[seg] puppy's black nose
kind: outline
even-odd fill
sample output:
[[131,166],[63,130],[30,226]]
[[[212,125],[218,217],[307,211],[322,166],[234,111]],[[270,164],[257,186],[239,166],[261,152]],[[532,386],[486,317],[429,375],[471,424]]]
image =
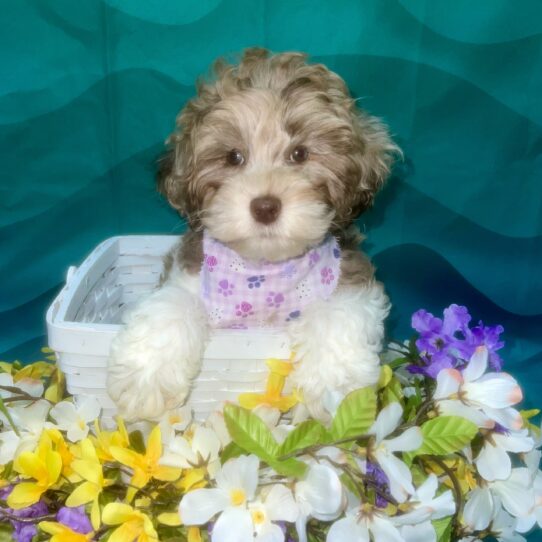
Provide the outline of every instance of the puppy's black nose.
[[268,195],[269,196],[264,196],[253,199],[250,204],[250,211],[255,220],[266,225],[275,221],[279,216],[281,208],[281,200],[274,196]]

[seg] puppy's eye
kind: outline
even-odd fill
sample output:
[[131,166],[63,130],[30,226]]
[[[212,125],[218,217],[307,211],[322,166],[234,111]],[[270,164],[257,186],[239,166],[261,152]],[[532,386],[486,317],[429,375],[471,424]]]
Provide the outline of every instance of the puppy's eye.
[[242,165],[245,161],[245,158],[241,151],[237,149],[233,149],[228,152],[228,153],[226,158],[229,165],[236,166]]
[[307,148],[303,146],[298,146],[293,149],[293,150],[290,156],[291,161],[295,162],[296,163],[302,163],[308,160],[309,156],[309,152]]

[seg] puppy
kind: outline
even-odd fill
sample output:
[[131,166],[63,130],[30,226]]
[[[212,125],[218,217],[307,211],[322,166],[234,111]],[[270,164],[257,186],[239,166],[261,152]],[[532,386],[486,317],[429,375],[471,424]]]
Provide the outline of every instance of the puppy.
[[368,208],[388,175],[394,155],[399,152],[381,121],[357,109],[342,79],[321,64],[308,64],[303,53],[272,54],[258,48],[246,50],[238,66],[219,60],[214,65],[215,79],[198,84],[197,96],[188,102],[177,118],[177,129],[168,139],[169,151],[160,164],[158,186],[171,205],[188,221],[190,228],[178,246],[166,256],[162,285],[126,315],[125,326],[111,345],[107,390],[126,419],[153,418],[185,402],[198,371],[210,328],[285,327],[297,354],[292,383],[302,390],[306,404],[313,417],[324,417],[321,399],[325,389],[346,393],[360,387],[375,384],[379,376],[379,357],[389,303],[381,284],[374,279],[371,263],[358,249],[360,236],[350,229],[355,218]]

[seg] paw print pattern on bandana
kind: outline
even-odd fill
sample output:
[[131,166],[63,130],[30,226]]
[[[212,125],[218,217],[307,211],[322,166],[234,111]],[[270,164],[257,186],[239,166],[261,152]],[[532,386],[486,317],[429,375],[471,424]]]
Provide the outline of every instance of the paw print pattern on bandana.
[[243,318],[247,318],[249,316],[254,315],[254,312],[252,311],[253,307],[249,302],[244,301],[239,304],[236,305],[236,315]]
[[266,281],[265,280],[265,276],[263,275],[256,275],[247,278],[248,286],[249,289],[258,288],[260,288],[261,284]]
[[218,286],[218,293],[223,295],[225,297],[231,296],[233,294],[233,290],[235,287],[235,285],[227,280],[228,279],[223,279],[219,281]]
[[269,292],[268,296],[267,296],[266,300],[268,307],[270,307],[279,308],[284,301],[284,295],[281,293]]
[[204,260],[208,270],[211,272],[213,272],[218,263],[218,260],[215,256],[211,255],[204,255]]
[[320,270],[321,277],[321,283],[324,284],[330,284],[334,279],[334,275],[332,269],[329,267],[325,267]]
[[309,265],[312,267],[317,264],[320,260],[320,255],[317,250],[312,250],[309,254]]
[[311,248],[305,253],[297,257],[276,262],[264,259],[254,260],[245,259],[226,245],[214,239],[204,229],[203,236],[204,263],[200,271],[200,295],[209,316],[210,325],[214,328],[245,329],[268,327],[287,327],[300,319],[308,306],[320,299],[325,301],[335,291],[340,273],[340,249],[336,239],[330,235],[317,246]]

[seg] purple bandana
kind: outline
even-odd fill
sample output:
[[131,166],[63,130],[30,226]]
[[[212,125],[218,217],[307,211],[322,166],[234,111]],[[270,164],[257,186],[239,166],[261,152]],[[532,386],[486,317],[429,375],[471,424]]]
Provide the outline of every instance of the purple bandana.
[[340,250],[336,239],[330,235],[318,246],[299,257],[279,262],[271,262],[264,260],[257,262],[242,259],[237,253],[211,237],[205,231],[203,243],[204,260],[200,275],[201,283],[201,294],[207,310],[211,327],[242,329],[257,327],[282,327],[299,317],[306,306],[318,299],[328,299],[337,286],[340,272]]

